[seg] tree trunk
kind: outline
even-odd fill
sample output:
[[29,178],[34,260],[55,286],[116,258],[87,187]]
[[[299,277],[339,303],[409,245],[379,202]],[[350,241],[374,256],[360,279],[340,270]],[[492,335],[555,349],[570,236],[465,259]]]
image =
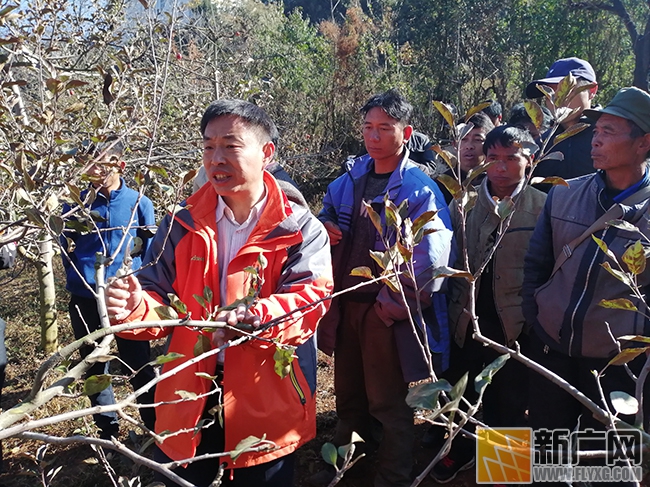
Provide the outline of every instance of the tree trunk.
[[56,351],[58,347],[58,334],[56,304],[56,294],[53,271],[52,260],[54,255],[51,236],[43,234],[38,244],[39,252],[37,259],[35,263],[39,285],[40,311],[41,343],[41,348],[47,353],[52,353]]
[[643,35],[638,36],[635,46],[635,65],[633,85],[648,92],[648,74],[650,67],[650,15],[647,21]]

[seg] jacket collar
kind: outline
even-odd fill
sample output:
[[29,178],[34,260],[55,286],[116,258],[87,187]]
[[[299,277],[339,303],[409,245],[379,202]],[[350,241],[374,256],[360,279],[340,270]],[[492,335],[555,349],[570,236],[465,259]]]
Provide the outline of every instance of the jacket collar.
[[[289,203],[274,177],[264,170],[264,182],[267,193],[267,199],[266,204],[260,216],[259,221],[251,236],[251,240],[263,240],[292,235],[299,231],[299,227]],[[202,228],[209,228],[216,232],[216,223],[215,212],[217,205],[217,195],[211,184],[205,184],[200,189],[181,204],[181,208],[175,215],[176,220],[189,230],[195,232]]]

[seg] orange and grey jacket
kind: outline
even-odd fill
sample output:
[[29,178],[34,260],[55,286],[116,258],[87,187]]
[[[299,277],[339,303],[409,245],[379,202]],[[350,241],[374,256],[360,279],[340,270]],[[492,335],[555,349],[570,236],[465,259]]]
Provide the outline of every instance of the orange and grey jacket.
[[[225,350],[223,385],[225,451],[231,451],[242,440],[251,435],[272,441],[279,447],[272,452],[244,453],[234,464],[228,456],[221,459],[231,469],[264,463],[288,454],[315,436],[315,396],[316,360],[313,336],[319,321],[328,308],[328,300],[264,331],[262,337],[298,347],[289,376],[282,379],[274,370],[275,345],[269,341],[253,340]],[[229,264],[226,302],[230,303],[247,295],[250,284],[246,267],[256,265],[259,255],[263,254],[269,264],[261,273],[263,283],[259,300],[251,309],[265,323],[328,295],[333,287],[330,253],[327,235],[321,223],[304,207],[289,201],[272,176],[265,172],[264,179],[267,190],[267,203],[249,239]],[[153,308],[169,304],[168,293],[176,294],[186,305],[193,320],[205,316],[205,310],[192,295],[202,296],[206,286],[213,290],[213,308],[220,305],[216,213],[217,196],[211,185],[205,185],[182,204],[183,209],[164,219],[144,261],[157,263],[143,269],[138,277],[144,291],[144,299],[125,321],[160,320]],[[167,403],[157,407],[156,432],[189,430],[183,434],[169,436],[159,447],[171,458],[177,460],[194,456],[202,434],[192,431],[204,413],[206,398],[180,402],[179,390],[202,395],[210,390],[212,381],[195,374],[215,375],[216,359],[213,355],[160,382],[156,387],[155,401]],[[182,354],[183,358],[163,365],[163,373],[194,357],[194,348],[201,332],[187,327],[167,328],[153,327],[129,332],[129,338],[147,340],[171,334],[168,351]]]

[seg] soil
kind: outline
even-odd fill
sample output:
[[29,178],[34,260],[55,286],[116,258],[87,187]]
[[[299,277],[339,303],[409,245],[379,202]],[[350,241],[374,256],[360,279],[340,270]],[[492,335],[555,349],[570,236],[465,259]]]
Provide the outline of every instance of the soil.
[[[0,316],[7,321],[6,340],[8,360],[6,380],[1,399],[2,410],[10,408],[27,396],[38,367],[48,356],[39,350],[40,334],[38,323],[38,294],[34,270],[20,262],[15,269],[0,272]],[[3,440],[4,469],[0,477],[0,487],[31,487],[44,485],[70,487],[105,487],[114,486],[101,460],[102,456],[87,445],[77,444],[45,447],[41,442],[16,438]],[[318,362],[317,421],[317,437],[298,451],[295,487],[309,487],[308,477],[326,467],[320,453],[322,444],[331,440],[336,423],[335,402],[333,383],[333,360],[320,353]],[[72,338],[67,309],[68,295],[64,288],[65,278],[60,264],[57,260],[55,267],[57,290],[57,310],[60,344],[69,343]],[[77,420],[63,422],[44,428],[42,432],[61,437],[67,437],[75,434],[96,435],[96,429],[89,417]],[[114,454],[108,461],[116,476],[131,478],[139,476],[143,487],[152,481],[151,471],[138,466],[118,454]],[[34,418],[46,417],[87,406],[85,398],[72,393],[71,397],[56,398],[34,414]],[[372,487],[373,456],[369,456],[366,466],[356,473],[352,471],[338,485],[349,487]],[[416,445],[416,464],[413,472],[419,473],[426,467],[432,457],[432,452]],[[454,487],[474,486],[474,469],[461,473],[449,486]],[[132,449],[141,439],[134,439],[128,425],[122,421],[119,439]],[[117,384],[114,391],[118,397],[127,392],[126,386]],[[417,430],[416,435],[419,439],[426,429],[426,424],[414,425]],[[428,478],[419,485],[426,487],[439,485]],[[153,353],[161,353],[161,344],[157,344]]]

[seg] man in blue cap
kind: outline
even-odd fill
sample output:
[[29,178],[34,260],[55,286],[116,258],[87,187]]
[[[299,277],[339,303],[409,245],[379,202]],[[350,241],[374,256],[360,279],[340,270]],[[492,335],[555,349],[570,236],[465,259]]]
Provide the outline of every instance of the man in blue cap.
[[[597,173],[570,180],[569,187],[555,186],[550,192],[533,234],[525,260],[522,294],[524,315],[531,330],[530,357],[566,380],[605,409],[593,370],[602,371],[621,348],[629,346],[630,342],[615,340],[626,335],[649,335],[648,307],[639,295],[649,296],[650,268],[645,270],[644,248],[639,241],[639,234],[606,224],[613,220],[623,220],[638,227],[643,234],[649,235],[650,179],[647,160],[650,153],[650,94],[636,88],[622,88],[604,109],[586,110],[584,114],[596,120],[590,151]],[[604,426],[573,397],[542,376],[533,372],[530,383],[529,419],[532,429],[605,430]],[[610,366],[600,380],[602,395],[608,402],[607,407],[614,412],[610,400],[611,391],[622,391],[635,396],[635,382],[623,366]],[[628,299],[641,313],[601,306],[602,301]],[[628,277],[621,279],[607,267],[618,268],[610,257],[613,252]],[[646,359],[643,354],[627,364],[637,375]],[[625,279],[638,284],[639,296],[632,293]],[[593,235],[607,244],[608,252],[603,252]],[[650,400],[643,403],[646,421],[650,412]],[[625,421],[634,425],[634,417],[619,415]],[[650,388],[647,381],[645,398],[649,398]],[[639,256],[635,267],[634,252]]]
[[[578,86],[592,84],[594,86],[577,94],[568,104],[568,108],[580,110],[562,121],[552,140],[548,141],[546,148],[553,147],[554,139],[579,122],[589,123],[589,120],[582,116],[583,110],[590,108],[591,102],[597,91],[597,81],[595,72],[590,63],[585,60],[575,57],[570,57],[557,60],[551,67],[544,78],[535,80],[528,84],[525,91],[526,97],[531,99],[543,97],[543,93],[537,85],[546,85],[555,91],[560,81],[570,73],[576,78]],[[591,126],[582,131],[561,141],[553,150],[561,152],[565,159],[546,159],[537,164],[533,175],[541,177],[559,176],[566,180],[595,172],[590,154],[590,148],[592,132]],[[538,185],[545,192],[549,192],[551,185]],[[542,142],[549,136],[548,132],[542,136]]]

